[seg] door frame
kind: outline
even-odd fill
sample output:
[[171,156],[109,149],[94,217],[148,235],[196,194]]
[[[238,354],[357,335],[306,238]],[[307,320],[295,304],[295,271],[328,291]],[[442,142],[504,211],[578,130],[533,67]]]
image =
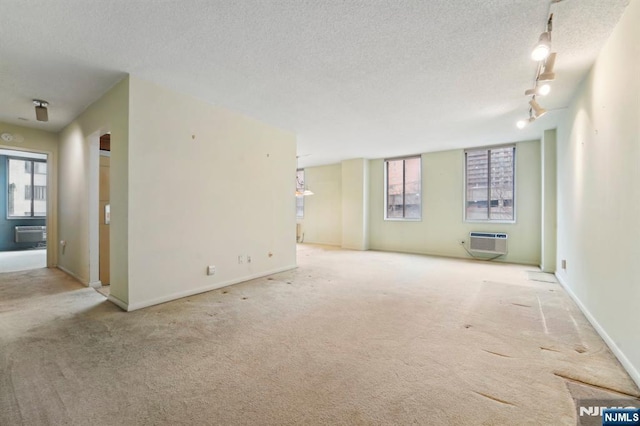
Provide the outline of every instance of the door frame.
[[10,145],[0,144],[0,149],[10,150],[45,155],[47,156],[46,162],[47,166],[47,213],[45,217],[45,224],[47,228],[46,265],[49,269],[57,266],[57,251],[52,249],[51,243],[57,242],[57,224],[54,218],[57,205],[56,201],[57,197],[57,189],[55,186],[57,170],[54,165],[54,156],[53,152],[44,150],[34,149],[18,145]]

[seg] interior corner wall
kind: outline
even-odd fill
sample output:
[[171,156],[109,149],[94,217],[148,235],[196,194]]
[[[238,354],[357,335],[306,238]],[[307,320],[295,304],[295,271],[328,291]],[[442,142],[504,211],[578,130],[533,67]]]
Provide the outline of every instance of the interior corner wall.
[[369,250],[369,205],[368,201],[369,183],[369,161],[364,159],[346,160],[341,162],[342,202],[342,237],[341,246],[346,249],[365,250]]
[[326,166],[310,167],[304,169],[306,186],[313,191],[315,195],[304,197],[304,217],[296,220],[301,224],[304,237],[302,242],[340,246],[342,242],[342,171],[340,163]]
[[464,221],[464,150],[454,150],[422,154],[422,219],[418,221],[402,221],[384,220],[384,159],[370,161],[370,249],[448,256],[465,258],[469,256],[459,242],[468,239],[469,231],[504,232],[508,234],[508,254],[499,260],[508,262],[539,265],[541,248],[541,165],[540,140],[516,143],[516,223],[470,223]]
[[[47,251],[47,266],[52,267],[57,266],[57,217],[58,207],[57,202],[58,180],[58,134],[36,129],[0,122],[0,133],[8,132],[14,135],[19,135],[23,137],[23,142],[4,143],[0,143],[0,148],[37,152],[47,154],[48,180],[47,196],[48,200],[47,208],[48,208],[47,234],[49,247]],[[6,214],[6,212],[0,212],[0,214]]]
[[[131,76],[130,81],[129,209],[129,311],[296,267],[296,224],[295,201],[296,139],[294,135],[240,115]],[[215,266],[215,275],[207,275],[208,265]]]
[[[640,330],[638,316],[640,301],[640,225],[640,195],[638,184],[640,180],[640,27],[640,1],[631,1],[570,105],[566,120],[558,129],[558,219],[557,276],[636,382],[640,386]],[[566,269],[561,268],[562,260],[566,260]]]
[[[58,266],[84,283],[88,285],[90,281],[90,226],[98,226],[97,219],[95,224],[90,224],[89,215],[91,195],[89,185],[91,170],[91,139],[106,131],[111,131],[111,220],[110,229],[111,297],[128,304],[128,182],[129,116],[129,78],[126,77],[112,88],[100,99],[90,106],[72,122],[62,130],[59,136],[59,156],[58,237],[55,241],[58,252]],[[58,245],[56,240],[65,240],[66,246]]]

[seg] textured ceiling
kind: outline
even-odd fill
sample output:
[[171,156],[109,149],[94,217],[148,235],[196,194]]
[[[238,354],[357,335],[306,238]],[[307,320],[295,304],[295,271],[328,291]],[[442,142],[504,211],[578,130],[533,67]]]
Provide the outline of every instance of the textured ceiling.
[[[557,4],[539,0],[358,0],[240,0],[236,1],[66,0],[46,1],[0,0],[0,121],[58,131],[128,73],[239,112],[297,134],[300,166],[326,164],[357,157],[376,158],[536,138],[555,123],[630,0],[566,0]],[[535,63],[528,58],[532,47],[545,26],[549,10],[554,13],[553,51],[559,52],[551,95],[538,101],[552,112],[521,131],[513,123],[529,114],[524,90],[533,86]],[[48,99],[50,123],[35,122],[32,98]]]

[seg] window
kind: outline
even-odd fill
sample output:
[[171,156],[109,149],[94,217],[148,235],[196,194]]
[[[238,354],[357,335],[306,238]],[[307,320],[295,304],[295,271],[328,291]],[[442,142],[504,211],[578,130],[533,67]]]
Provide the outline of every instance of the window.
[[8,193],[7,212],[7,218],[46,217],[46,195],[47,165],[45,161],[20,158],[7,158],[8,181],[7,195]]
[[24,161],[25,171],[27,173],[31,173],[33,169],[35,174],[46,174],[46,163],[44,162],[35,162],[28,160],[29,161]]
[[514,199],[515,189],[514,185],[515,167],[515,146],[495,148],[467,150],[465,154],[466,186],[465,194],[466,198],[465,219],[469,221],[515,221]]
[[32,187],[31,185],[26,185],[25,188],[25,200],[29,200],[33,197],[34,200],[46,200],[46,186],[38,185],[37,184],[34,188],[35,190],[32,194]]
[[417,220],[421,219],[421,157],[413,157],[411,158],[385,160],[385,190],[386,206],[385,219],[398,219]]
[[304,178],[304,169],[298,169],[296,173],[296,218],[304,218],[304,197],[303,193],[305,189]]

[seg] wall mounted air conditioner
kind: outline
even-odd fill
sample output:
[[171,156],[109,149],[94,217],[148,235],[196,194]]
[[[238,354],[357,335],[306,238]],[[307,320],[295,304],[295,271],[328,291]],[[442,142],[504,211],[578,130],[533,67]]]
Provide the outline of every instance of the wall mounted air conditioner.
[[504,233],[471,232],[469,233],[469,251],[490,254],[507,254],[507,243],[508,235]]
[[42,242],[46,241],[47,235],[46,230],[46,226],[15,226],[15,242]]

